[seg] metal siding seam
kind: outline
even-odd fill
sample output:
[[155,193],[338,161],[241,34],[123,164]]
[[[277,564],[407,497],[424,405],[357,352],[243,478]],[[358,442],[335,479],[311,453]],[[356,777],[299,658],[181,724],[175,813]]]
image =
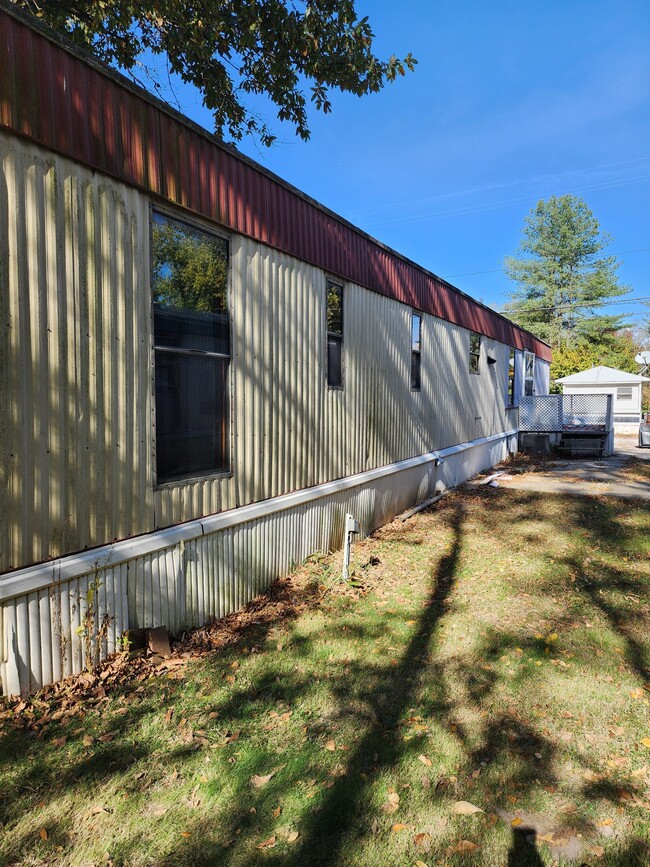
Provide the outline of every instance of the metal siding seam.
[[[20,482],[20,496],[22,508],[22,540],[20,560],[39,559],[35,552],[42,549],[43,541],[39,536],[34,513],[35,507],[34,499],[38,478],[34,451],[35,435],[34,425],[38,424],[38,410],[42,405],[42,400],[36,400],[39,376],[34,380],[34,369],[38,370],[39,363],[38,344],[30,339],[38,325],[38,306],[35,312],[36,300],[31,297],[32,275],[39,276],[38,245],[27,243],[32,238],[28,226],[34,227],[32,231],[37,230],[40,222],[36,219],[35,170],[25,167],[25,194],[24,227],[20,237],[25,246],[17,250],[19,258],[26,248],[25,262],[27,271],[23,285],[29,290],[19,295],[19,284],[14,288],[18,301],[24,301],[24,306],[17,304],[18,313],[19,345],[22,349],[19,355],[22,374],[21,392],[18,400],[22,410],[22,438],[19,461],[14,470]],[[34,526],[33,535],[26,530]],[[34,289],[40,294],[38,284]],[[37,322],[33,322],[35,314]]]
[[48,589],[43,589],[38,594],[39,620],[39,639],[41,659],[41,677],[43,684],[52,682],[53,678],[53,637],[51,626],[51,616]]
[[30,678],[30,689],[38,689],[43,685],[41,667],[40,640],[40,616],[37,593],[32,593],[27,598],[28,617],[27,622],[29,631],[28,635]]
[[72,232],[71,179],[65,174],[57,178],[53,165],[44,175],[44,215],[47,297],[46,307],[42,311],[44,333],[48,334],[44,360],[47,370],[44,377],[49,386],[49,400],[45,413],[48,433],[47,452],[49,456],[43,462],[45,488],[51,486],[49,493],[45,493],[45,502],[52,501],[48,541],[43,557],[58,555],[67,549],[74,530],[70,526],[70,482],[69,463],[74,460],[74,451],[69,436],[71,426],[68,414],[71,403],[69,384],[74,374],[76,353],[70,339],[74,332],[74,319],[69,316],[69,306],[73,307],[74,281],[70,251],[73,241]]
[[67,583],[67,611],[69,627],[68,661],[69,671],[70,674],[75,673],[81,670],[80,659],[80,640],[77,631],[77,627],[79,626],[78,605],[77,601],[78,597],[79,579],[75,579]]

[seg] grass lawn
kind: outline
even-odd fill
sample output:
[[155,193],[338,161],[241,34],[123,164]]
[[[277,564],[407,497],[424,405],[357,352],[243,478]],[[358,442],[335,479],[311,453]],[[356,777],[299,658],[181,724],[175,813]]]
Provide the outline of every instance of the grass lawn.
[[104,865],[411,865],[649,865],[650,857],[650,507],[636,502],[540,495],[482,487],[451,494],[430,511],[383,528],[353,549],[354,587],[339,584],[340,554],[312,559],[245,615],[204,631],[161,667],[137,661],[79,685],[46,691],[27,704],[0,705],[0,864]]

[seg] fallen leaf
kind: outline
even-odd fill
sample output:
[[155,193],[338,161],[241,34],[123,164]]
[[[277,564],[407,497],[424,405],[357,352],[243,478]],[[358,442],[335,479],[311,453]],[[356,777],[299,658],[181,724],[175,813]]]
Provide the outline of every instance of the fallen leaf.
[[419,848],[423,848],[428,847],[432,840],[431,835],[425,832],[422,832],[415,835],[413,839],[414,845]]
[[299,832],[297,831],[293,831],[288,834],[287,839],[287,843],[291,843],[295,842],[298,838],[299,836]]
[[251,785],[255,788],[260,788],[268,783],[273,776],[274,776],[286,766],[284,764],[273,769],[269,774],[265,775],[253,775],[250,779]]
[[522,824],[523,820],[519,817],[517,816],[512,820],[510,824],[514,827],[517,827]]
[[181,836],[185,838],[189,838],[191,836],[191,832],[184,831],[180,833]]
[[650,748],[650,737],[646,737],[646,738],[641,739],[641,744],[648,748]]
[[89,815],[93,816],[98,815],[102,813],[109,813],[110,811],[104,807],[100,806],[95,806],[90,809],[89,814]]
[[57,747],[62,747],[66,744],[67,738],[66,736],[63,736],[52,740],[52,744]]
[[403,823],[396,823],[392,826],[391,830],[394,832],[399,832],[403,830],[407,829],[407,825]]
[[644,689],[642,688],[638,688],[631,691],[630,692],[630,697],[635,699],[639,699],[643,697],[644,697]]
[[393,792],[389,794],[386,802],[382,805],[381,810],[384,813],[389,815],[397,811],[400,799],[398,794]]
[[423,763],[424,765],[428,767],[432,766],[432,762],[428,757],[424,755],[419,755],[421,756],[418,756],[419,761]]
[[457,801],[453,806],[453,813],[460,815],[471,815],[477,813],[483,813],[484,811],[471,803],[466,801]]
[[115,732],[109,732],[100,736],[98,739],[100,742],[105,743],[109,742],[113,740],[116,734]]
[[325,749],[332,752],[336,750],[336,745],[335,741],[331,740],[328,740],[325,745]]
[[274,773],[272,772],[266,775],[253,775],[250,779],[251,785],[255,788],[260,788],[267,784],[274,775]]
[[592,853],[595,857],[599,858],[603,856],[605,851],[603,847],[596,845],[592,845],[591,850]]
[[47,831],[44,827],[39,830],[39,836],[43,841],[47,841],[48,839],[48,833]]
[[418,859],[415,863],[414,867],[428,867],[428,865],[423,862],[419,860]]
[[467,853],[476,851],[480,849],[480,846],[471,841],[465,840],[461,840],[454,848],[453,846],[452,852],[457,853]]
[[282,810],[281,806],[277,806],[272,812],[272,814],[274,818],[278,818],[280,815]]
[[87,735],[83,737],[82,742],[84,746],[88,747],[93,745],[94,743],[94,737],[91,735]]
[[274,847],[276,843],[276,839],[275,834],[269,838],[258,844],[257,843],[257,848],[260,849],[270,848]]

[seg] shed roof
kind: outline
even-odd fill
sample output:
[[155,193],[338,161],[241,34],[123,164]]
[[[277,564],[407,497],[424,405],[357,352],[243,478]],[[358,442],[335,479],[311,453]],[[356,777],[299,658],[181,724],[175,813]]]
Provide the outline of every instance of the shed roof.
[[501,315],[375,239],[186,118],[28,15],[2,5],[0,9],[0,67],[13,73],[0,76],[0,126],[103,173],[317,267],[334,276],[349,281],[519,349],[528,349],[544,360],[551,361],[551,346]]
[[567,384],[574,384],[593,385],[635,383],[646,381],[650,381],[648,377],[630,373],[612,368],[607,366],[597,366],[566,377],[558,378],[556,382]]

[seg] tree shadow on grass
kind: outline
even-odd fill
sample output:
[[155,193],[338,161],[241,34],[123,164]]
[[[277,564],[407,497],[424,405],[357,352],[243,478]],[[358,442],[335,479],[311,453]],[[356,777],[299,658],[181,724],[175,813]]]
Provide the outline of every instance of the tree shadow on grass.
[[[471,544],[465,508],[455,497],[438,512],[451,529],[451,544],[432,571],[426,605],[398,660],[357,660],[322,673],[317,665],[331,625],[328,617],[291,637],[294,655],[289,667],[282,653],[269,655],[269,663],[247,671],[225,690],[219,688],[222,678],[242,654],[243,646],[262,645],[278,622],[250,626],[241,639],[206,660],[204,681],[212,693],[211,704],[219,714],[219,726],[249,726],[239,744],[212,755],[234,763],[227,797],[213,792],[218,809],[185,816],[186,839],[170,841],[156,856],[157,864],[254,864],[290,865],[355,863],[364,846],[382,846],[383,836],[373,837],[378,781],[394,779],[397,789],[405,760],[416,762],[424,740],[405,740],[404,718],[413,713],[412,707],[449,733],[463,752],[463,766],[480,769],[483,808],[512,790],[519,797],[544,785],[555,784],[556,747],[514,711],[498,706],[501,656],[518,648],[531,659],[529,667],[521,667],[516,689],[534,688],[541,669],[532,667],[533,654],[544,655],[544,643],[525,631],[500,628],[488,633],[469,659],[440,653],[440,625],[445,616],[454,611],[454,591],[464,539]],[[301,714],[300,704],[310,696],[313,678],[326,677],[333,702],[332,718],[306,720],[305,755],[272,778],[261,794],[252,789],[249,779],[252,773],[265,773],[283,762],[271,745],[265,748],[263,727],[269,710],[281,703],[294,710],[293,722]],[[335,752],[343,773],[321,775],[325,764],[315,758],[333,724],[357,714],[359,738],[347,751]],[[293,812],[292,824],[301,835],[289,848],[270,812],[310,776],[320,776],[313,801],[300,799],[299,813]],[[354,610],[340,609],[336,625],[350,640],[364,643],[381,636],[381,629],[403,620],[399,611],[388,621],[356,622]],[[511,864],[540,864],[538,853],[529,841],[513,837],[509,856]],[[136,834],[122,840],[113,853],[117,862],[138,861],[144,843]],[[565,520],[583,529],[583,520],[592,527],[585,537],[592,548],[598,545],[592,517],[573,505]],[[473,730],[464,727],[462,708],[481,711],[496,696],[496,709]],[[77,788],[83,792],[83,781],[105,772],[95,764],[79,759]],[[607,862],[613,864],[646,864],[642,843],[631,841],[626,860]],[[620,582],[622,594],[640,591],[632,576],[612,572],[607,580]],[[479,511],[481,524],[503,534],[496,509]],[[538,583],[537,596],[562,592],[550,573]],[[540,519],[536,502],[517,505],[521,521]],[[606,513],[600,522],[625,543],[625,533],[612,514]],[[596,600],[616,609],[608,620],[627,629],[622,610],[609,599]],[[255,851],[265,835],[278,832],[277,847]],[[181,693],[174,682],[167,682],[170,706]],[[239,756],[237,750],[249,735],[256,748]],[[574,557],[565,564],[577,573],[576,586],[582,588],[582,576]],[[433,786],[427,796],[432,799],[449,798],[454,788],[438,793]],[[613,789],[601,786],[593,795],[614,800]],[[184,760],[171,743],[166,753],[169,762]],[[449,838],[436,841],[435,857],[442,857]],[[506,826],[499,842],[505,858],[509,838]],[[303,656],[309,665],[293,669]],[[185,706],[192,704],[193,696],[184,695]],[[589,835],[590,826],[579,829]],[[314,649],[319,653],[314,667]]]
[[[367,824],[365,793],[372,784],[372,780],[381,770],[395,766],[405,751],[398,723],[413,702],[421,678],[422,660],[430,653],[431,643],[439,623],[448,610],[448,602],[453,586],[462,544],[463,524],[463,506],[459,501],[452,513],[453,539],[450,551],[442,557],[432,578],[432,589],[417,629],[397,667],[383,669],[383,675],[367,699],[379,724],[366,733],[347,762],[347,774],[337,779],[321,806],[305,827],[301,844],[285,863],[300,864],[336,864],[348,835],[353,831],[362,836],[371,832]],[[434,711],[440,717],[448,716],[452,708],[441,698]],[[269,863],[279,863],[281,859],[270,859]]]
[[[599,562],[594,569],[587,568],[583,562],[574,558],[566,558],[566,562],[574,572],[577,586],[585,599],[604,616],[613,632],[623,639],[625,646],[625,659],[630,667],[643,683],[650,680],[650,662],[648,650],[634,632],[647,632],[650,622],[645,607],[634,602],[634,597],[644,598],[647,593],[647,582],[630,575],[630,569]],[[576,504],[577,524],[590,534],[592,550],[598,553],[604,539],[623,557],[626,553],[624,543],[628,537],[627,531],[615,517],[613,504],[581,502]],[[650,507],[648,513],[650,525]]]
[[[465,506],[458,498],[447,503],[442,516],[452,531],[452,541],[430,576],[430,590],[420,619],[398,663],[380,666],[351,665],[345,677],[333,683],[333,694],[337,700],[337,719],[345,717],[345,708],[365,708],[366,715],[359,714],[360,739],[349,752],[340,754],[345,766],[343,773],[328,780],[319,793],[322,799],[302,811],[299,821],[300,838],[290,850],[283,845],[244,855],[244,838],[250,839],[255,821],[246,813],[251,802],[251,789],[245,780],[234,791],[227,829],[212,827],[204,820],[197,823],[190,846],[176,847],[165,855],[163,864],[188,863],[313,865],[345,863],[378,833],[372,822],[377,780],[395,773],[395,781],[406,758],[416,760],[423,747],[422,739],[405,737],[404,719],[416,705],[424,716],[442,728],[467,751],[466,765],[482,769],[483,779],[494,782],[494,790],[502,786],[500,763],[508,761],[509,785],[522,792],[539,783],[555,782],[553,770],[554,748],[527,723],[504,712],[483,726],[478,746],[459,718],[461,706],[447,691],[450,677],[467,687],[470,702],[476,709],[495,687],[497,678],[492,672],[473,698],[469,686],[475,665],[456,665],[440,657],[438,632],[442,620],[452,609],[451,599],[458,571],[465,526]],[[262,812],[281,801],[303,772],[309,775],[315,772],[292,770],[269,783]],[[500,649],[492,639],[491,652],[499,655],[516,640],[505,633]],[[247,698],[245,692],[220,708],[224,714],[236,712],[238,702]],[[267,673],[263,683],[255,684],[249,693],[255,696],[260,688],[273,689],[273,678]],[[309,724],[310,737],[321,737],[330,726]],[[288,692],[283,688],[281,694],[289,701],[296,700],[298,684],[292,684]],[[432,787],[429,798],[447,798],[443,786],[439,793]],[[229,838],[233,845],[223,848]]]

